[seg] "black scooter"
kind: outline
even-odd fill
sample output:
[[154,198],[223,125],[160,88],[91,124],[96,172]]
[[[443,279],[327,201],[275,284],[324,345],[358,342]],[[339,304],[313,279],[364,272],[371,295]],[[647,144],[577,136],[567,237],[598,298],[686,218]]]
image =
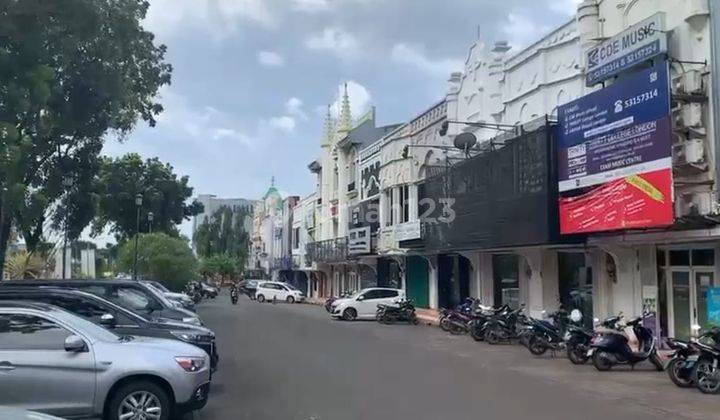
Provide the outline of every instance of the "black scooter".
[[713,339],[712,344],[699,341],[693,343],[693,347],[697,349],[699,353],[698,358],[693,370],[693,381],[698,389],[703,393],[708,394],[720,394],[720,331],[717,327],[715,327],[704,335]]
[[377,310],[376,317],[379,322],[386,324],[390,324],[397,321],[407,322],[410,324],[417,325],[419,321],[416,315],[414,306],[411,300],[404,300],[395,305],[389,305],[381,304],[377,305]]
[[551,324],[549,321],[530,318],[528,322],[527,332],[528,336],[527,341],[527,349],[534,355],[539,356],[545,354],[549,349],[553,352],[564,349],[566,345],[563,336],[564,329],[567,322],[567,312],[562,309],[550,315],[553,322]]
[[504,313],[510,312],[510,307],[506,304],[498,308],[492,308],[484,307],[479,305],[475,310],[472,318],[467,325],[471,336],[476,341],[484,341],[485,337],[485,332],[488,321],[494,317]]
[[590,348],[590,343],[593,336],[592,332],[580,326],[569,324],[564,336],[566,346],[567,358],[575,365],[580,365],[584,364],[589,360],[588,351]]
[[237,304],[238,300],[238,292],[236,288],[236,287],[233,286],[230,290],[230,293],[231,301],[233,305]]
[[[617,321],[615,322],[616,330],[612,331],[606,330],[596,331],[591,341],[588,357],[592,358],[594,366],[600,371],[607,371],[617,364],[628,364],[633,368],[638,363],[648,360],[655,366],[658,371],[662,371],[664,367],[657,353],[656,341],[649,329],[641,325],[642,317],[636,317],[625,324],[632,328],[634,333],[638,340],[639,344],[639,351],[633,351],[629,345],[628,337],[617,328]],[[611,318],[619,321],[620,317]]]
[[523,303],[518,309],[492,317],[487,323],[485,327],[485,341],[492,345],[513,340],[518,339],[523,331],[522,325],[526,322],[526,318],[522,313],[525,305]]

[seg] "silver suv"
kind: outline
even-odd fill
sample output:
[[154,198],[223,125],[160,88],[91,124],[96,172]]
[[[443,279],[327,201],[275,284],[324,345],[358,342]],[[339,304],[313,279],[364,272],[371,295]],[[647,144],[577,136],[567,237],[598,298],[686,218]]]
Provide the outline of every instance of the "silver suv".
[[166,420],[172,414],[179,414],[201,408],[205,405],[210,381],[209,358],[204,351],[194,346],[174,340],[116,335],[101,327],[51,305],[39,303],[0,301],[0,405],[33,410],[68,418],[95,416],[101,416],[105,419],[131,419]]

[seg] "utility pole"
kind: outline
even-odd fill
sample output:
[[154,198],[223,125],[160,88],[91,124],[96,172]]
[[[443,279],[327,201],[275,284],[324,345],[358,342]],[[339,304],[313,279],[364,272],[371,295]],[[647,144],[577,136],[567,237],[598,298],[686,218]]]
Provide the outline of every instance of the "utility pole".
[[142,194],[137,194],[135,199],[135,203],[137,208],[136,225],[136,230],[134,248],[134,253],[133,276],[133,280],[137,280],[137,275],[138,253],[138,241],[140,230],[140,212],[142,204]]

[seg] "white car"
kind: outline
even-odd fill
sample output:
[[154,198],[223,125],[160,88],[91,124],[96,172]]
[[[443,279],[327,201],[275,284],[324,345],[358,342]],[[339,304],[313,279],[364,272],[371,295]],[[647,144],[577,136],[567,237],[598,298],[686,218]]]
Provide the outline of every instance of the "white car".
[[378,304],[392,305],[397,303],[405,298],[405,294],[404,290],[389,288],[367,288],[359,291],[348,298],[338,299],[332,303],[331,310],[331,315],[336,318],[341,318],[348,321],[356,319],[375,319]]
[[302,302],[306,299],[304,293],[295,287],[287,283],[264,281],[257,284],[255,295],[256,300],[261,303],[267,300],[272,300],[285,301],[288,303]]

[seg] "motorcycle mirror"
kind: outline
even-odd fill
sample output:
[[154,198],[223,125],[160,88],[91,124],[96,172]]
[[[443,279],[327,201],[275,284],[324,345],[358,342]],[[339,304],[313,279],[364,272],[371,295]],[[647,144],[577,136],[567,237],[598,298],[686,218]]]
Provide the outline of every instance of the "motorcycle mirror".
[[576,322],[576,323],[581,321],[582,319],[582,313],[577,309],[573,309],[570,314],[570,317],[571,321]]

